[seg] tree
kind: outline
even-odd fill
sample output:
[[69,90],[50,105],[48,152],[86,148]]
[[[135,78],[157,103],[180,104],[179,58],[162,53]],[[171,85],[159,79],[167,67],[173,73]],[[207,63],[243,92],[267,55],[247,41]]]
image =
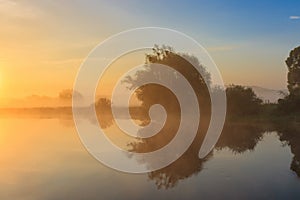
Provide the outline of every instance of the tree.
[[239,115],[237,116],[250,115],[257,114],[259,113],[261,109],[261,105],[263,101],[257,97],[252,88],[245,87],[238,85],[230,85],[230,86],[226,88],[227,104],[227,113],[230,115]]
[[[210,75],[196,57],[188,54],[175,52],[171,47],[165,46],[160,47],[155,44],[151,54],[147,54],[144,69],[136,72],[134,76],[127,76],[124,82],[129,85],[128,89],[133,89],[145,80],[159,80],[163,78],[171,84],[176,84],[176,80],[178,76],[177,72],[184,76],[186,80],[188,80],[194,91],[198,99],[199,104],[202,111],[208,113],[210,112],[210,101],[208,87],[210,87],[211,79]],[[142,103],[146,110],[152,105],[158,103],[164,106],[167,111],[173,112],[177,112],[178,102],[172,92],[163,86],[156,84],[140,86],[136,91],[136,96]],[[175,74],[173,70],[164,71],[152,67],[152,64],[162,64],[170,67],[177,71]],[[190,95],[186,91],[182,90],[182,95]],[[201,73],[194,67],[195,66],[200,69]]]
[[289,56],[286,60],[286,62],[288,69],[288,77],[287,75],[288,81],[288,86],[287,86],[290,93],[290,95],[299,96],[300,96],[300,46],[290,52]]
[[105,98],[99,98],[96,103],[95,106],[98,110],[99,109],[104,112],[110,109],[111,107],[111,103],[109,99]]
[[109,99],[105,98],[100,98],[96,101],[95,105],[98,121],[101,127],[102,128],[104,129],[110,127],[113,123],[113,117],[111,109],[111,102]]
[[74,91],[71,89],[66,89],[62,90],[59,94],[59,99],[64,100],[71,100],[74,94],[74,98],[78,98],[79,99],[84,97],[79,93],[80,92]]
[[286,62],[288,70],[288,76],[287,74],[288,83],[287,87],[289,91],[289,94],[284,97],[283,99],[279,99],[278,102],[278,107],[280,111],[285,112],[295,112],[300,111],[300,46],[290,52],[289,56],[286,60]]
[[[155,44],[151,54],[147,54],[144,69],[137,71],[134,76],[127,76],[125,82],[130,86],[127,88],[132,89],[140,86],[136,91],[136,96],[142,103],[144,114],[145,118],[139,120],[148,122],[147,116],[149,117],[146,111],[154,104],[161,104],[165,109],[167,114],[167,118],[163,128],[155,135],[149,138],[144,138],[137,142],[129,143],[130,151],[140,153],[151,152],[160,149],[170,142],[175,136],[180,124],[180,105],[175,94],[165,87],[157,84],[150,84],[139,86],[146,80],[151,80],[153,81],[163,79],[172,85],[177,84],[178,73],[182,74],[193,89],[198,101],[201,116],[196,137],[191,145],[183,155],[177,160],[165,168],[149,173],[149,178],[155,181],[158,188],[169,188],[173,187],[181,180],[201,171],[203,164],[209,156],[204,159],[199,159],[198,155],[200,148],[209,126],[211,111],[211,102],[208,88],[210,87],[211,81],[210,75],[195,56],[187,54],[175,52],[171,47],[164,46],[160,47]],[[160,64],[168,66],[173,69],[163,70],[157,68],[153,68],[153,64]],[[190,95],[184,90],[180,90],[180,95],[184,95],[189,98]],[[147,161],[146,165],[155,165],[155,161]],[[190,132],[189,127],[186,127],[186,135]],[[191,115],[191,120],[198,120]],[[146,162],[142,160],[138,162]],[[174,85],[180,87],[181,85]],[[201,73],[197,70],[200,69]],[[191,107],[190,109],[196,109]]]

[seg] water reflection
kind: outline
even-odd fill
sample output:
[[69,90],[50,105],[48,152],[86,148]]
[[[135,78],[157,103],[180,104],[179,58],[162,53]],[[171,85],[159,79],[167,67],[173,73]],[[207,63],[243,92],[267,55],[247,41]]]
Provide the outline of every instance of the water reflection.
[[287,124],[287,123],[282,122],[278,124],[277,125],[276,124],[279,136],[281,141],[285,142],[290,146],[291,150],[291,151],[294,155],[290,168],[292,170],[296,173],[299,178],[300,176],[300,122],[295,122]]
[[[215,147],[215,151],[220,151],[224,149],[228,149],[234,154],[241,154],[254,151],[257,145],[264,137],[265,133],[273,132],[277,133],[282,144],[286,144],[290,147],[292,154],[294,154],[290,169],[295,172],[298,177],[300,177],[300,124],[296,122],[276,121],[263,121],[255,120],[251,121],[235,120],[226,120],[222,133]],[[203,140],[205,131],[207,127],[204,126],[200,128],[194,141],[190,147],[178,160],[166,167],[159,170],[148,173],[148,178],[154,182],[158,189],[169,189],[175,187],[180,181],[188,178],[201,172],[205,163],[214,157],[214,152],[212,151],[205,159],[199,159],[198,153]],[[177,119],[175,118],[168,123],[157,136],[149,139],[142,139],[137,142],[127,143],[131,151],[138,152],[147,152],[152,151],[154,147],[161,147],[165,145],[169,142],[170,138],[176,130],[176,126],[173,126]],[[139,119],[141,121],[146,120],[147,117],[140,115],[134,117]],[[146,163],[150,165],[154,163]],[[154,160],[153,162],[158,162]]]
[[[151,172],[148,175],[149,179],[154,181],[158,189],[164,188],[166,189],[174,187],[178,182],[200,172],[203,168],[203,163],[211,157],[211,153],[205,159],[199,159],[198,154],[205,135],[205,130],[207,130],[207,123],[200,123],[200,128],[193,142],[187,150],[181,157],[174,162],[168,166],[159,170]],[[177,128],[174,123],[179,121],[178,116],[175,117],[171,117],[171,120],[167,122],[163,129],[154,137],[147,139],[142,139],[137,142],[130,143],[127,145],[131,147],[131,151],[138,152],[150,152],[155,146],[160,148],[166,145],[172,138],[176,132]],[[152,160],[152,163],[145,163],[148,165],[155,165],[155,162],[159,162],[161,158]],[[144,160],[140,162],[145,162]]]
[[[207,181],[206,176],[215,181],[207,186],[203,183],[200,187],[213,193],[212,188],[216,187],[218,180],[227,180],[226,184],[233,185],[249,184],[247,179],[238,180],[244,174],[251,176],[258,176],[267,181],[266,170],[276,179],[277,175],[282,183],[290,183],[292,177],[300,177],[300,129],[299,122],[276,121],[272,122],[259,122],[255,121],[246,123],[241,121],[226,121],[222,134],[214,150],[204,159],[199,159],[198,152],[203,140],[203,134],[200,130],[195,140],[190,147],[180,158],[170,165],[162,169],[140,176],[134,176],[138,183],[148,180],[150,185],[154,185],[161,191],[167,191],[171,189],[184,187],[184,183],[188,183],[189,187],[197,187],[190,181],[197,179],[200,183]],[[27,119],[14,119],[21,117],[18,115],[7,117],[2,116],[1,122],[0,145],[2,154],[0,158],[2,180],[0,184],[4,189],[0,190],[2,194],[8,194],[4,190],[10,190],[11,194],[20,192],[21,185],[13,189],[17,183],[25,184],[23,177],[33,176],[40,184],[45,184],[49,181],[62,180],[68,184],[73,185],[71,178],[80,174],[80,179],[84,179],[87,185],[100,184],[103,175],[108,183],[118,183],[118,177],[122,176],[125,184],[130,176],[117,174],[114,170],[104,169],[94,160],[88,157],[75,132],[71,114],[51,114],[47,118],[45,112],[40,119],[36,113],[32,115],[27,115]],[[251,164],[240,165],[253,152],[260,154],[262,150],[257,150],[259,144],[265,145],[264,150],[270,147],[261,142],[269,131],[277,134],[280,141],[285,148],[289,148],[292,154],[291,160],[286,154],[278,154],[271,152],[266,156],[274,156],[274,162],[282,162],[282,168],[275,168],[280,163],[265,163],[258,159],[248,161],[257,163],[256,168],[252,168]],[[168,125],[157,137],[146,141],[142,140],[127,142],[127,147],[133,151],[146,152],[152,149],[152,145],[161,146],[167,143],[168,139],[164,139],[164,135],[173,131],[172,126]],[[235,175],[231,175],[229,181],[215,168],[223,157],[239,155],[232,165],[238,178],[234,179]],[[273,185],[279,188],[280,182],[271,183],[260,187],[266,190]],[[109,115],[100,119],[108,119],[106,130],[115,125],[110,120]],[[230,162],[227,166],[223,164],[220,168],[223,173],[231,170]],[[295,189],[300,184],[298,179],[297,183],[293,182],[293,193],[300,195]],[[94,174],[98,174],[96,183],[90,183]],[[92,197],[99,197],[96,186]],[[99,172],[99,167],[106,172],[106,176]],[[110,173],[114,174],[114,180],[108,178]],[[283,172],[284,168],[293,173],[287,174]],[[32,191],[35,186],[35,182],[30,182]],[[83,114],[83,119],[89,120],[88,115]],[[249,194],[250,191],[244,188],[243,193]],[[98,125],[98,122],[90,121],[93,125]],[[69,174],[70,168],[74,168],[73,173]],[[87,165],[93,165],[93,168],[86,168]],[[56,176],[56,170],[62,172]],[[280,145],[273,148],[281,149]],[[264,164],[259,166],[260,161]],[[134,118],[139,119],[138,115]],[[20,153],[24,156],[19,157]],[[64,179],[66,177],[71,180]]]
[[269,131],[271,130],[266,129],[265,125],[260,124],[242,123],[229,122],[227,121],[224,126],[222,133],[217,144],[216,143],[216,148],[220,150],[221,149],[226,148],[230,149],[233,153],[242,153],[249,150],[252,151],[254,150],[257,144],[263,137],[264,132]]

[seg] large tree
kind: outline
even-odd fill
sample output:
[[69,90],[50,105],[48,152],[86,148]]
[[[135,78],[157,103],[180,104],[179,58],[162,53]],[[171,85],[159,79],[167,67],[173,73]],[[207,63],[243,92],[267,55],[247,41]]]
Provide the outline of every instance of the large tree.
[[290,52],[289,56],[286,60],[286,62],[288,69],[288,77],[287,75],[288,81],[288,89],[290,93],[290,95],[300,96],[300,46]]
[[280,103],[278,107],[280,111],[285,112],[291,113],[294,112],[299,112],[300,110],[300,45],[290,52],[289,56],[286,60],[288,71],[287,80],[288,78],[288,85],[287,85],[289,92],[289,94],[282,99],[279,99],[278,103]]
[[[145,80],[156,80],[163,79],[169,82],[169,84],[177,84],[176,80],[178,75],[171,70],[163,71],[157,68],[153,68],[151,64],[162,64],[171,67],[179,73],[183,75],[192,87],[197,97],[202,110],[210,114],[210,101],[208,89],[210,86],[211,78],[209,74],[196,57],[188,54],[175,52],[171,47],[165,46],[160,47],[155,45],[151,54],[146,55],[146,62],[143,70],[138,70],[134,76],[128,76],[125,81],[129,86],[130,89],[134,88]],[[154,84],[140,86],[136,92],[137,97],[145,108],[149,108],[152,104],[159,103],[165,106],[168,111],[177,112],[178,102],[174,98],[174,94],[166,88],[160,85]],[[182,95],[190,95],[186,91],[182,90]],[[194,66],[201,70],[201,75],[198,71]],[[208,84],[207,86],[205,80]]]
[[[201,118],[195,140],[184,154],[176,161],[167,167],[157,171],[153,172],[149,175],[150,178],[156,180],[158,187],[173,187],[179,180],[189,176],[201,170],[202,164],[206,159],[199,160],[198,153],[210,122],[211,108],[211,104],[209,90],[211,80],[209,74],[196,57],[187,54],[175,52],[172,48],[164,46],[155,46],[151,54],[146,55],[146,61],[144,69],[137,71],[134,76],[128,76],[125,82],[128,84],[130,89],[140,86],[144,80],[154,80],[164,79],[173,85],[178,83],[178,73],[184,76],[193,89],[199,103],[200,112]],[[163,128],[155,135],[149,138],[142,139],[138,142],[129,143],[130,151],[142,153],[155,151],[163,147],[173,139],[177,131],[180,124],[180,114],[181,116],[180,105],[175,94],[165,87],[157,84],[147,84],[138,88],[136,92],[137,97],[142,103],[143,111],[146,111],[143,116],[147,119],[139,119],[143,121],[148,122],[147,110],[154,104],[159,104],[163,105],[168,115]],[[153,64],[160,64],[168,66],[174,70],[163,70],[153,67]],[[178,91],[187,97],[191,95],[182,89]],[[189,127],[185,127],[185,134],[189,133]],[[191,115],[189,120],[193,121],[197,120]],[[185,163],[193,163],[189,166],[183,165]],[[148,162],[147,165],[151,166],[154,163]],[[159,177],[164,175],[166,178]],[[200,69],[201,73],[197,70]],[[191,107],[190,109],[196,109]],[[175,85],[179,87],[180,85]]]

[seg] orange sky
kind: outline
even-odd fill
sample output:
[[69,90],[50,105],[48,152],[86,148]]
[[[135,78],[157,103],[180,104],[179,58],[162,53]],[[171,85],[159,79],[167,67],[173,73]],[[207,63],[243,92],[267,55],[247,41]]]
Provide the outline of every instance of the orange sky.
[[[29,1],[22,2],[5,0],[0,0],[0,99],[21,98],[35,94],[36,95],[56,97],[61,90],[73,87],[74,79],[82,61],[96,45],[111,35],[127,29],[140,26],[145,22],[144,26],[157,24],[165,27],[169,27],[153,18],[150,24],[148,18],[138,18],[136,14],[128,12],[112,3],[102,2],[98,12],[89,12],[88,8],[82,8],[75,3],[71,5],[66,3]],[[179,30],[193,37],[207,49],[218,66],[226,84],[233,83],[247,85],[256,85],[268,88],[284,89],[286,84],[286,69],[284,61],[290,50],[294,45],[290,45],[284,49],[278,44],[265,45],[260,42],[264,39],[257,38],[253,41],[232,42],[223,38],[214,38],[204,33],[200,33],[195,29]],[[272,51],[281,47],[281,51]],[[129,60],[123,62],[135,63]],[[115,15],[110,14],[107,18],[108,13],[114,13]],[[168,28],[177,28],[172,26]]]

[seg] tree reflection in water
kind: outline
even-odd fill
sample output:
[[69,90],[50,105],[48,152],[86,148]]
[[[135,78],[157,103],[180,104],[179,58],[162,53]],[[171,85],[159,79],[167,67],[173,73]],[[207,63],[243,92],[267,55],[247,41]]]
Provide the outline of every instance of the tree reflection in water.
[[283,123],[277,124],[277,126],[278,134],[280,138],[281,141],[285,142],[289,145],[294,156],[291,164],[290,169],[294,171],[300,179],[300,122],[293,122],[286,124],[288,123],[281,122]]
[[[248,123],[242,122],[226,121],[224,128],[218,142],[215,147],[216,150],[221,150],[226,148],[237,154],[243,153],[247,151],[254,151],[257,144],[263,137],[264,133],[275,131],[279,134],[279,140],[289,145],[294,156],[291,165],[290,169],[296,173],[300,179],[300,129],[299,122],[292,122],[288,123],[284,122],[252,122]],[[154,181],[158,189],[169,189],[174,187],[181,180],[183,180],[197,174],[202,171],[204,163],[213,157],[213,151],[203,159],[199,159],[198,155],[204,136],[200,130],[193,143],[183,155],[177,160],[168,166],[159,170],[148,173],[149,179]],[[138,152],[148,152],[162,147],[170,141],[171,133],[174,133],[174,122],[178,120],[172,121],[175,120],[171,118],[162,131],[155,137],[148,139],[142,139],[138,142],[129,143],[128,145],[131,149],[131,151]],[[144,121],[147,117],[143,116],[142,118]],[[145,163],[144,164],[150,165],[153,163]],[[169,137],[163,137],[167,135]]]

